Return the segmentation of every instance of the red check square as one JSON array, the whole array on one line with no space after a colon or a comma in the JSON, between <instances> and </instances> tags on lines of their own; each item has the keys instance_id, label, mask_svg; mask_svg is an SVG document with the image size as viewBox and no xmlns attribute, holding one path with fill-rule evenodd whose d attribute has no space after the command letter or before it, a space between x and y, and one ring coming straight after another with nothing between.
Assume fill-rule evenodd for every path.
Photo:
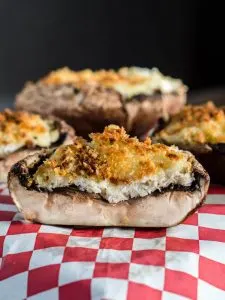
<instances>
[{"instance_id":1,"label":"red check square","mask_svg":"<svg viewBox=\"0 0 225 300\"><path fill-rule=\"evenodd\" d=\"M3 253L3 247L5 236L0 236L0 257L2 257Z\"/></svg>"},{"instance_id":2,"label":"red check square","mask_svg":"<svg viewBox=\"0 0 225 300\"><path fill-rule=\"evenodd\" d=\"M58 280L60 265L56 264L57 265L53 265L42 267L35 269L29 271L28 276L28 289L27 293L29 297L40 292L45 291L58 286Z\"/></svg>"},{"instance_id":3,"label":"red check square","mask_svg":"<svg viewBox=\"0 0 225 300\"><path fill-rule=\"evenodd\" d=\"M162 298L162 291L146 286L147 285L137 283L129 282L128 287L128 294L127 299L132 300L138 300L136 299L147 300L152 299L157 300L161 300Z\"/></svg>"},{"instance_id":4,"label":"red check square","mask_svg":"<svg viewBox=\"0 0 225 300\"><path fill-rule=\"evenodd\" d=\"M102 228L98 228L94 229L84 228L86 229L74 229L71 234L71 236L89 237L101 237L103 233L103 229Z\"/></svg>"},{"instance_id":5,"label":"red check square","mask_svg":"<svg viewBox=\"0 0 225 300\"><path fill-rule=\"evenodd\" d=\"M30 259L32 254L32 250L28 252L19 253L13 254L9 254L2 259L2 262L0 276L0 281L7 278L23 272L28 271Z\"/></svg>"},{"instance_id":6,"label":"red check square","mask_svg":"<svg viewBox=\"0 0 225 300\"><path fill-rule=\"evenodd\" d=\"M172 237L167 237L166 240L166 250L169 251L181 251L190 252L199 253L199 240L184 239L180 238Z\"/></svg>"},{"instance_id":7,"label":"red check square","mask_svg":"<svg viewBox=\"0 0 225 300\"><path fill-rule=\"evenodd\" d=\"M135 232L135 236L133 237L137 238L141 238L145 239L143 238L149 239L162 237L166 236L166 229L156 229L152 230L146 229L136 229Z\"/></svg>"},{"instance_id":8,"label":"red check square","mask_svg":"<svg viewBox=\"0 0 225 300\"><path fill-rule=\"evenodd\" d=\"M0 203L5 204L13 204L12 198L10 196L6 195L0 195Z\"/></svg>"},{"instance_id":9,"label":"red check square","mask_svg":"<svg viewBox=\"0 0 225 300\"><path fill-rule=\"evenodd\" d=\"M142 250L132 251L131 262L133 263L146 265L163 266L165 265L165 251L161 250L153 250L149 249L151 250Z\"/></svg>"},{"instance_id":10,"label":"red check square","mask_svg":"<svg viewBox=\"0 0 225 300\"><path fill-rule=\"evenodd\" d=\"M222 186L216 185L212 185L209 187L208 194L219 194L224 195L225 193L225 188Z\"/></svg>"},{"instance_id":11,"label":"red check square","mask_svg":"<svg viewBox=\"0 0 225 300\"><path fill-rule=\"evenodd\" d=\"M199 208L198 212L201 213L216 214L221 215L225 215L225 205L217 204L218 205L214 204L207 204L203 205L203 206Z\"/></svg>"},{"instance_id":12,"label":"red check square","mask_svg":"<svg viewBox=\"0 0 225 300\"><path fill-rule=\"evenodd\" d=\"M224 242L225 244L225 230L216 229L201 227L199 227L199 239L202 240L208 240L213 241Z\"/></svg>"},{"instance_id":13,"label":"red check square","mask_svg":"<svg viewBox=\"0 0 225 300\"><path fill-rule=\"evenodd\" d=\"M197 226L198 224L198 213L195 213L191 215L186 218L182 223L182 224L193 225Z\"/></svg>"},{"instance_id":14,"label":"red check square","mask_svg":"<svg viewBox=\"0 0 225 300\"><path fill-rule=\"evenodd\" d=\"M165 272L165 281L164 290L170 292L177 294L179 294L190 299L196 299L197 297L197 287L198 283L197 278L194 277L186 273L178 271L170 270L166 269Z\"/></svg>"},{"instance_id":15,"label":"red check square","mask_svg":"<svg viewBox=\"0 0 225 300\"><path fill-rule=\"evenodd\" d=\"M69 237L68 235L60 234L42 233L38 233L37 235L35 244L34 249L41 249L50 247L65 246L66 246Z\"/></svg>"},{"instance_id":16,"label":"red check square","mask_svg":"<svg viewBox=\"0 0 225 300\"><path fill-rule=\"evenodd\" d=\"M202 256L200 256L199 263L199 278L220 289L225 290L225 265L221 263L211 260Z\"/></svg>"},{"instance_id":17,"label":"red check square","mask_svg":"<svg viewBox=\"0 0 225 300\"><path fill-rule=\"evenodd\" d=\"M84 261L95 261L97 255L98 249L83 248L75 247L66 247L65 250L63 260L63 262L70 262L75 261L73 262Z\"/></svg>"},{"instance_id":18,"label":"red check square","mask_svg":"<svg viewBox=\"0 0 225 300\"><path fill-rule=\"evenodd\" d=\"M64 285L64 286L59 287L59 298L60 300L75 299L90 300L91 298L91 280L87 279L89 280L82 280Z\"/></svg>"},{"instance_id":19,"label":"red check square","mask_svg":"<svg viewBox=\"0 0 225 300\"><path fill-rule=\"evenodd\" d=\"M22 223L17 221L13 221L10 226L7 234L10 235L16 234L29 233L37 233L41 225L40 224L26 223Z\"/></svg>"},{"instance_id":20,"label":"red check square","mask_svg":"<svg viewBox=\"0 0 225 300\"><path fill-rule=\"evenodd\" d=\"M11 221L15 215L16 213L17 212L7 211L0 211L0 221Z\"/></svg>"},{"instance_id":21,"label":"red check square","mask_svg":"<svg viewBox=\"0 0 225 300\"><path fill-rule=\"evenodd\" d=\"M131 250L132 248L133 242L133 238L123 238L109 237L105 237L101 239L100 245L100 249L106 249L123 250Z\"/></svg>"},{"instance_id":22,"label":"red check square","mask_svg":"<svg viewBox=\"0 0 225 300\"><path fill-rule=\"evenodd\" d=\"M93 276L96 277L102 277L122 279L128 279L129 267L129 263L97 263L96 262Z\"/></svg>"}]
</instances>

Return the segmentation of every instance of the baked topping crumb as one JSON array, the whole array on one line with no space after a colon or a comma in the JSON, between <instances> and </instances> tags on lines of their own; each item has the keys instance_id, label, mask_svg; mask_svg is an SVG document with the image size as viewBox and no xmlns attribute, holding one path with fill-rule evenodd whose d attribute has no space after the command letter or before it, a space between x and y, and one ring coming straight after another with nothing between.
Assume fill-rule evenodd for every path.
<instances>
[{"instance_id":1,"label":"baked topping crumb","mask_svg":"<svg viewBox=\"0 0 225 300\"><path fill-rule=\"evenodd\" d=\"M131 138L126 133L124 129L114 125L107 126L103 133L92 133L90 143L79 137L73 145L65 146L60 146L38 169L34 176L34 182L41 188L51 190L57 187L63 187L71 185L76 185L83 191L98 193L110 202L116 202L139 196L144 196L156 190L172 184L181 184L185 186L190 186L193 180L193 160L191 156L185 152L179 150L175 147L170 147L160 144L151 144L149 137L145 142L141 142L136 138Z\"/></svg>"},{"instance_id":2,"label":"baked topping crumb","mask_svg":"<svg viewBox=\"0 0 225 300\"><path fill-rule=\"evenodd\" d=\"M0 159L11 153L23 147L32 148L36 146L45 147L49 147L53 143L57 141L59 137L59 130L54 123L54 121L42 119L42 117L36 114L32 114L27 112L18 111L14 111L7 109L0 113Z\"/></svg>"},{"instance_id":3,"label":"baked topping crumb","mask_svg":"<svg viewBox=\"0 0 225 300\"><path fill-rule=\"evenodd\" d=\"M121 93L125 98L129 98L136 95L142 94L151 95L159 91L163 93L169 93L178 91L183 86L181 80L172 78L164 75L155 68L151 69L134 67L125 67L118 70L119 71L111 70L103 70L93 71L89 69L78 71L73 71L68 68L63 68L52 72L42 79L41 81L47 84L52 84L56 85L63 84L73 84L77 89L81 88L86 84L95 84L103 86L108 88L112 88Z\"/></svg>"},{"instance_id":4,"label":"baked topping crumb","mask_svg":"<svg viewBox=\"0 0 225 300\"><path fill-rule=\"evenodd\" d=\"M168 143L173 144L186 144L190 145L195 144L204 144L209 143L213 144L220 143L225 143L225 114L224 109L216 107L213 102L210 101L205 104L201 105L187 105L181 112L176 115L172 117L168 125L162 130L156 134L156 139L163 140Z\"/></svg>"}]
</instances>

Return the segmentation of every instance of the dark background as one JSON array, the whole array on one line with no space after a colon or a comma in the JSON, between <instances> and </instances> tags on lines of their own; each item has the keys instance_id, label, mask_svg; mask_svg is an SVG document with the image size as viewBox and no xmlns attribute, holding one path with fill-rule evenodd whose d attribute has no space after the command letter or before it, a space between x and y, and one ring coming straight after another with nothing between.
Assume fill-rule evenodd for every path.
<instances>
[{"instance_id":1,"label":"dark background","mask_svg":"<svg viewBox=\"0 0 225 300\"><path fill-rule=\"evenodd\" d=\"M117 68L121 66L130 65L152 67L157 66L163 73L180 78L194 91L217 87L222 88L225 83L224 13L222 1L210 2L195 0L113 1L101 0L89 1L75 0L71 1L43 0L38 1L24 0L0 0L0 100L1 107L11 103L14 96L22 87L26 80L36 80L51 70L64 66L68 66L74 69L89 68L97 69L102 68Z\"/></svg>"}]
</instances>

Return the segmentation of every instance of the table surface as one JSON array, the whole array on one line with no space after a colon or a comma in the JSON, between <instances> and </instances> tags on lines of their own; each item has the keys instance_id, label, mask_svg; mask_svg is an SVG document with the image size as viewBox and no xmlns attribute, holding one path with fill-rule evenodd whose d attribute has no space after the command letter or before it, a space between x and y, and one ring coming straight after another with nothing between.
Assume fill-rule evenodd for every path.
<instances>
[{"instance_id":1,"label":"table surface","mask_svg":"<svg viewBox=\"0 0 225 300\"><path fill-rule=\"evenodd\" d=\"M180 299L219 300L225 299L225 187L211 187L205 205L179 225L171 228L154 230L150 229L89 228L78 228L42 225L25 223L21 214L17 210L8 194L5 184L0 186L0 299L45 299L49 300L62 299L78 299L86 300L93 299L111 299L119 300L154 299L173 300Z\"/></svg>"}]
</instances>

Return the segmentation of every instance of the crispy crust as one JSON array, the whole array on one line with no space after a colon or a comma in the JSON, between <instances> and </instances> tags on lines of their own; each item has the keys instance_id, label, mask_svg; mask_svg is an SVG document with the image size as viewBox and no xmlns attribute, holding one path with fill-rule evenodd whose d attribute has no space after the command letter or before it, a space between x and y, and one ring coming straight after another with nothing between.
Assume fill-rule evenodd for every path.
<instances>
[{"instance_id":1,"label":"crispy crust","mask_svg":"<svg viewBox=\"0 0 225 300\"><path fill-rule=\"evenodd\" d=\"M163 139L168 140L171 144L172 142L168 139L177 135L181 138L179 142L186 144L200 144L200 145L213 143L224 143L225 141L224 127L225 121L225 112L223 108L216 107L213 102L208 102L201 105L186 105L181 111L181 112L172 117L166 125L158 131L158 135L159 139ZM176 141L173 143L178 143Z\"/></svg>"},{"instance_id":2,"label":"crispy crust","mask_svg":"<svg viewBox=\"0 0 225 300\"><path fill-rule=\"evenodd\" d=\"M31 155L35 153L40 151L40 147L36 149L26 149L17 151L9 155L5 158L0 160L0 181L3 182L7 182L7 179L8 173L12 165L13 165L18 161L24 159L26 156ZM66 144L64 145L70 144L74 141L75 137L75 133L73 128L64 122L64 121L54 117L48 117L48 119L58 120L57 121L60 126L60 131L62 139L61 143L59 144ZM59 146L57 142L55 146Z\"/></svg>"},{"instance_id":3,"label":"crispy crust","mask_svg":"<svg viewBox=\"0 0 225 300\"><path fill-rule=\"evenodd\" d=\"M83 176L98 180L106 180L111 183L116 185L123 184L131 184L132 182L140 180L146 176L152 176L161 171L176 163L180 160L185 160L185 169L188 170L192 168L192 159L183 151L178 151L172 147L168 147L162 144L156 144L152 145L149 138L142 142L135 138L131 138L126 133L124 129L114 125L107 126L103 133L93 133L90 135L91 141L90 143L83 139L77 138L75 143L67 147L59 147L51 158L47 160L38 170L36 175L41 186L46 184L50 184L52 176L64 176L68 179L72 180L79 176Z\"/></svg>"},{"instance_id":4,"label":"crispy crust","mask_svg":"<svg viewBox=\"0 0 225 300\"><path fill-rule=\"evenodd\" d=\"M225 143L213 144L198 144L188 145L181 142L181 143L175 145L184 150L190 151L203 166L209 174L211 182L217 184L221 184L225 185ZM151 132L150 136L151 136L153 142L161 143L165 144L169 146L171 145L164 140L154 136L160 131L164 129L169 123L162 120L155 126Z\"/></svg>"},{"instance_id":5,"label":"crispy crust","mask_svg":"<svg viewBox=\"0 0 225 300\"><path fill-rule=\"evenodd\" d=\"M66 120L68 124L74 127L78 135L86 136L92 132L102 131L106 125L113 124L124 126L127 131L133 135L141 136L147 132L154 125L158 118L167 116L179 112L186 102L186 87L183 85L176 93L164 94L156 94L152 96L142 95L134 97L129 100L124 99L120 93L115 90L94 84L82 86L79 90L75 89L71 84L50 85L42 82L33 83L31 82L26 84L23 90L16 96L16 109L23 109L42 114L52 114Z\"/></svg>"},{"instance_id":6,"label":"crispy crust","mask_svg":"<svg viewBox=\"0 0 225 300\"><path fill-rule=\"evenodd\" d=\"M181 222L191 212L203 203L206 196L209 185L209 176L200 164L196 160L194 167L195 173L200 175L199 183L199 187L192 191L177 191L173 190L132 200L120 202L116 204L111 204L103 200L96 195L67 189L56 192L41 192L34 189L29 189L24 186L21 181L20 176L23 172L28 172L28 166L39 162L43 157L39 154L34 154L17 163L10 171L8 179L9 190L15 204L27 220L47 224L70 225L99 226L114 226L137 227L166 227L175 225Z\"/></svg>"}]
</instances>

